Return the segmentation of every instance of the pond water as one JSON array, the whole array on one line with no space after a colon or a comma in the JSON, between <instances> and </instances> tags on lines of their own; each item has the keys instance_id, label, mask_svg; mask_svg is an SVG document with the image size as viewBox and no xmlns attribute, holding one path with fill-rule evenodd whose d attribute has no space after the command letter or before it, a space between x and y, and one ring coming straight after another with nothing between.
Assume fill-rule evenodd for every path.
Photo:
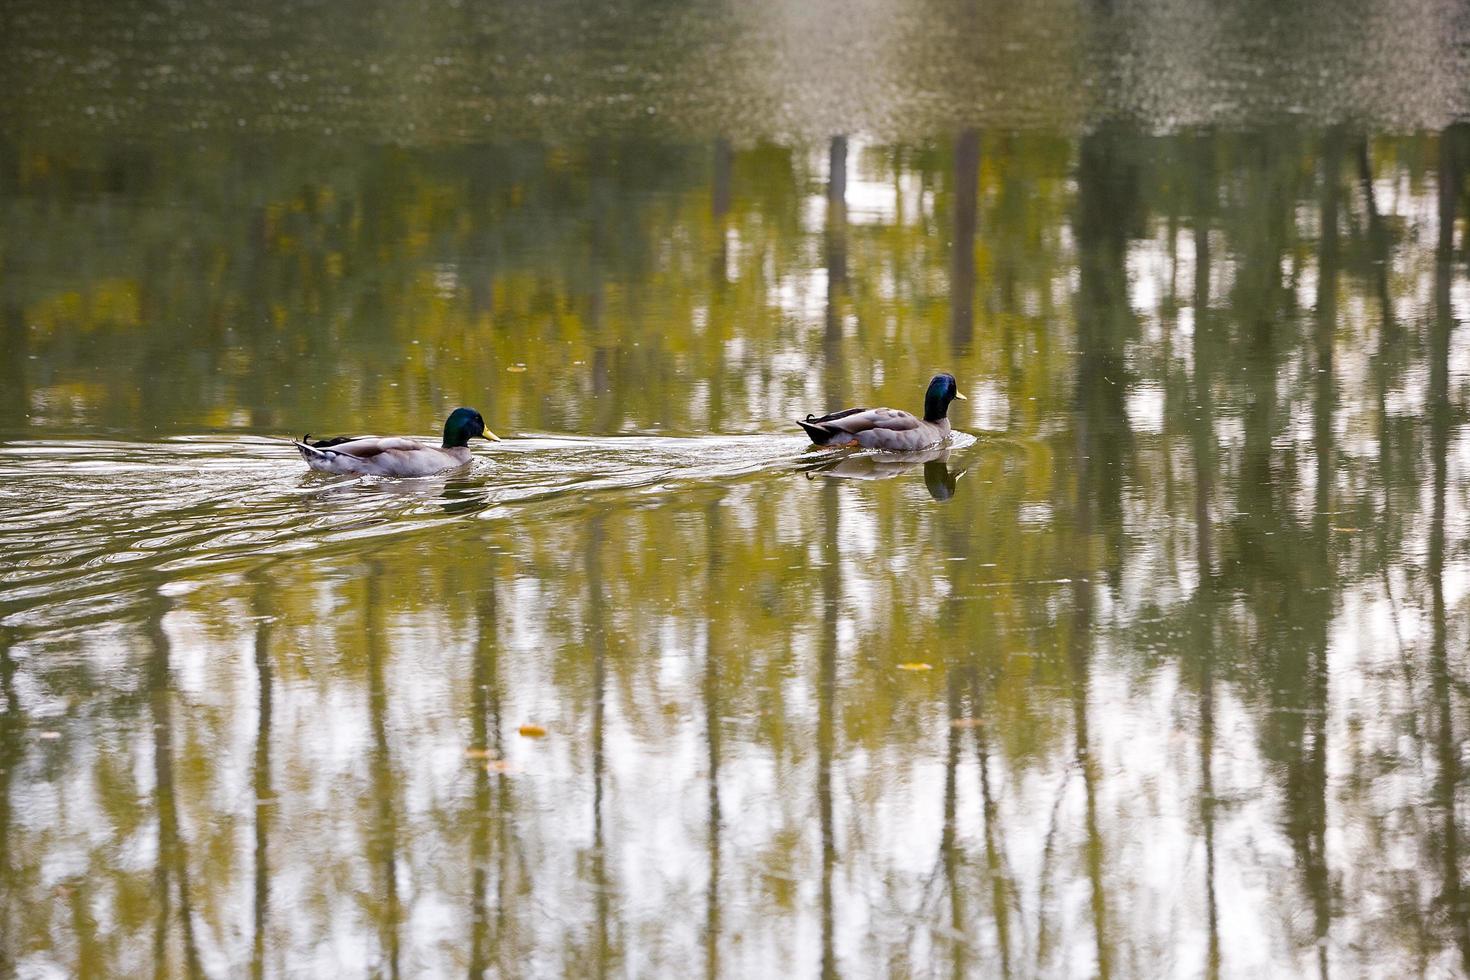
<instances>
[{"instance_id":1,"label":"pond water","mask_svg":"<svg viewBox=\"0 0 1470 980\"><path fill-rule=\"evenodd\" d=\"M1470 657L1467 198L1470 27L1454 5L1074 4L470 4L13 4L0 29L0 976L1065 976L1462 975L1470 971ZM433 435L459 404L476 406L504 442L476 445L467 471L409 482L310 475L287 440L305 431ZM792 419L860 403L916 409L935 370L958 376L952 445L920 458L811 449Z\"/></svg>"}]
</instances>

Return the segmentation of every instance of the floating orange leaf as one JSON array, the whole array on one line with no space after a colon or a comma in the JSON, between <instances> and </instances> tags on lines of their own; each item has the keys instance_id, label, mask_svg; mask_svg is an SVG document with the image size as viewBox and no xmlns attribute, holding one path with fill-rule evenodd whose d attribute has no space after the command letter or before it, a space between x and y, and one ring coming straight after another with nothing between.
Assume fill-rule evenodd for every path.
<instances>
[{"instance_id":1,"label":"floating orange leaf","mask_svg":"<svg viewBox=\"0 0 1470 980\"><path fill-rule=\"evenodd\" d=\"M957 718L951 721L951 726L957 729L969 729L981 727L985 724L985 720L980 718L967 717L963 718Z\"/></svg>"},{"instance_id":2,"label":"floating orange leaf","mask_svg":"<svg viewBox=\"0 0 1470 980\"><path fill-rule=\"evenodd\" d=\"M518 729L519 734L524 737L537 738L545 737L548 733L546 728L538 724L529 723L521 725Z\"/></svg>"},{"instance_id":3,"label":"floating orange leaf","mask_svg":"<svg viewBox=\"0 0 1470 980\"><path fill-rule=\"evenodd\" d=\"M472 748L465 749L465 757L469 759L496 759L496 754L493 750L486 748Z\"/></svg>"},{"instance_id":4,"label":"floating orange leaf","mask_svg":"<svg viewBox=\"0 0 1470 980\"><path fill-rule=\"evenodd\" d=\"M505 775L514 774L519 772L515 765L508 760L503 760L500 759L491 761L486 764L485 769L488 773Z\"/></svg>"},{"instance_id":5,"label":"floating orange leaf","mask_svg":"<svg viewBox=\"0 0 1470 980\"><path fill-rule=\"evenodd\" d=\"M907 671L928 671L933 669L931 664L920 662L909 662L897 665L897 669Z\"/></svg>"},{"instance_id":6,"label":"floating orange leaf","mask_svg":"<svg viewBox=\"0 0 1470 980\"><path fill-rule=\"evenodd\" d=\"M511 373L520 373L525 372L529 369L523 364L515 364L507 367L507 371Z\"/></svg>"}]
</instances>

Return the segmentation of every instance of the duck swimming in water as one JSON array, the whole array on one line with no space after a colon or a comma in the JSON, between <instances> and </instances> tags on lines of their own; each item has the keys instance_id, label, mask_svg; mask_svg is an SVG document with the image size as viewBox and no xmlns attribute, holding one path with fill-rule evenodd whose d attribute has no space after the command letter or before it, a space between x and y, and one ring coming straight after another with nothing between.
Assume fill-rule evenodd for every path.
<instances>
[{"instance_id":1,"label":"duck swimming in water","mask_svg":"<svg viewBox=\"0 0 1470 980\"><path fill-rule=\"evenodd\" d=\"M309 434L293 444L311 469L326 473L396 477L419 477L428 476L465 466L472 460L468 444L471 438L481 437L498 442L500 438L487 429L480 413L474 409L462 407L454 410L444 424L442 447L432 447L413 439L398 437L337 437L311 442Z\"/></svg>"},{"instance_id":2,"label":"duck swimming in water","mask_svg":"<svg viewBox=\"0 0 1470 980\"><path fill-rule=\"evenodd\" d=\"M958 391L955 377L944 372L931 378L925 397L924 416L922 420L907 412L885 408L866 409L856 408L832 413L819 418L810 415L798 422L817 446L859 445L864 448L906 452L927 449L947 439L952 434L947 412L953 399L968 400Z\"/></svg>"}]
</instances>

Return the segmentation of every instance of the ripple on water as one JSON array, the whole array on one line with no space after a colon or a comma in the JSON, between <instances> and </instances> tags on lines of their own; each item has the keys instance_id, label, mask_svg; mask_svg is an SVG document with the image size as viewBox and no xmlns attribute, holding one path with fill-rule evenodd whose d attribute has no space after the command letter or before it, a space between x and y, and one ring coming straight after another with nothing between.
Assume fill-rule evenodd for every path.
<instances>
[{"instance_id":1,"label":"ripple on water","mask_svg":"<svg viewBox=\"0 0 1470 980\"><path fill-rule=\"evenodd\" d=\"M283 558L300 551L424 529L447 521L526 519L529 506L540 516L622 494L670 493L693 484L734 481L765 472L791 471L810 464L806 443L798 436L673 437L637 435L601 438L533 435L504 442L478 456L469 471L443 477L409 480L332 477L306 472L287 442L253 437L193 437L154 442L75 440L13 442L0 447L0 552L5 573L0 580L0 623L53 624L115 606L185 570Z\"/></svg>"}]
</instances>

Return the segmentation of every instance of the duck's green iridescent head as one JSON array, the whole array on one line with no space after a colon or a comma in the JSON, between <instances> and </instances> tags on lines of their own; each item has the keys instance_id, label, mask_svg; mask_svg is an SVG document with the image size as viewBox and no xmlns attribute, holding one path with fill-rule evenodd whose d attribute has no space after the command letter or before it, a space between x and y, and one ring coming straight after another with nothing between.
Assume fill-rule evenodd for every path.
<instances>
[{"instance_id":1,"label":"duck's green iridescent head","mask_svg":"<svg viewBox=\"0 0 1470 980\"><path fill-rule=\"evenodd\" d=\"M498 436L488 430L480 413L472 408L462 407L454 410L445 423L443 435L443 448L466 447L471 438L481 437L494 441L500 441Z\"/></svg>"},{"instance_id":2,"label":"duck's green iridescent head","mask_svg":"<svg viewBox=\"0 0 1470 980\"><path fill-rule=\"evenodd\" d=\"M949 405L954 399L967 400L965 396L958 391L956 379L951 374L941 373L931 379L925 397L924 419L933 423L946 418Z\"/></svg>"}]
</instances>

